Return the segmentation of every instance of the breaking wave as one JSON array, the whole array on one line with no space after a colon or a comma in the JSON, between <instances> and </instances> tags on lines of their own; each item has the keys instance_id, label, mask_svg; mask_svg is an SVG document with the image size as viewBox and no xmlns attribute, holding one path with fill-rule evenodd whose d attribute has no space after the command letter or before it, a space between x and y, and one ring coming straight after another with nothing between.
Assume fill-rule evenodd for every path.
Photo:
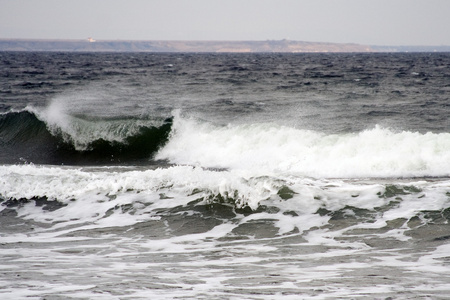
<instances>
[{"instance_id":1,"label":"breaking wave","mask_svg":"<svg viewBox=\"0 0 450 300\"><path fill-rule=\"evenodd\" d=\"M166 141L171 128L172 119L160 120L129 118L95 118L83 116L72 116L64 114L51 114L48 110L40 111L30 108L24 110L0 115L0 146L2 150L0 156L0 163L8 163L29 162L43 164L84 164L127 163L143 160L148 161L151 157Z\"/></svg>"},{"instance_id":2,"label":"breaking wave","mask_svg":"<svg viewBox=\"0 0 450 300\"><path fill-rule=\"evenodd\" d=\"M450 176L450 133L422 133L406 131L396 131L378 126L361 132L344 134L325 134L320 132L264 123L237 125L219 126L189 118L176 116L169 141L156 155L156 159L165 159L177 164L184 164L212 168L221 168L245 170L260 174L286 174L325 178L400 177L442 177Z\"/></svg>"}]
</instances>

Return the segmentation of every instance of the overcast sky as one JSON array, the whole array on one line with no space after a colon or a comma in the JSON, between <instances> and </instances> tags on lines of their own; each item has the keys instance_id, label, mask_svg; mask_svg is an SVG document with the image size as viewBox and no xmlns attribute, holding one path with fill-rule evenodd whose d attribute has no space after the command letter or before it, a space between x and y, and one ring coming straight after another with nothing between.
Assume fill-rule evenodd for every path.
<instances>
[{"instance_id":1,"label":"overcast sky","mask_svg":"<svg viewBox=\"0 0 450 300\"><path fill-rule=\"evenodd\" d=\"M354 43L373 45L450 45L450 0L229 0L225 1L219 0L0 0L0 38L67 39L83 39L90 37L99 40L253 40L275 40L286 39L304 41Z\"/></svg>"}]
</instances>

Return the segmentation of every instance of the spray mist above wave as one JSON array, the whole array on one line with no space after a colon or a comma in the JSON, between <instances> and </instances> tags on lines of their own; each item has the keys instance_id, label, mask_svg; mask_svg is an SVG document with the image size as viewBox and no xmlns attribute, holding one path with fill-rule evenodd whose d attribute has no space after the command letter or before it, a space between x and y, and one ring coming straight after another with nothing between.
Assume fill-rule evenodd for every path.
<instances>
[{"instance_id":1,"label":"spray mist above wave","mask_svg":"<svg viewBox=\"0 0 450 300\"><path fill-rule=\"evenodd\" d=\"M251 172L265 174L279 173L303 176L330 178L395 177L450 176L450 133L421 133L405 131L398 132L378 126L358 133L342 134L326 134L309 130L304 130L272 124L258 124L217 126L175 114L174 123L169 141L156 155L156 159L166 159L173 163L244 170Z\"/></svg>"}]
</instances>

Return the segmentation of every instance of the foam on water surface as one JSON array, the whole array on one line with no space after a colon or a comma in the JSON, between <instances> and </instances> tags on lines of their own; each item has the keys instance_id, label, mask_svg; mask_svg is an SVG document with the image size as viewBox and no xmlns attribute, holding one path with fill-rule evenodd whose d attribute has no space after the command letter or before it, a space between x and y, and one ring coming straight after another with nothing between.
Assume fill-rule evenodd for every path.
<instances>
[{"instance_id":1,"label":"foam on water surface","mask_svg":"<svg viewBox=\"0 0 450 300\"><path fill-rule=\"evenodd\" d=\"M318 132L262 123L258 124L218 126L197 121L191 118L183 118L176 113L172 134L167 145L155 157L159 159L169 159L172 163L198 165L204 167L216 167L249 170L262 173L266 172L285 173L300 176L347 178L450 176L450 133L435 134L431 133L424 134L406 131L396 132L379 126L359 133L345 134L325 134Z\"/></svg>"},{"instance_id":2,"label":"foam on water surface","mask_svg":"<svg viewBox=\"0 0 450 300\"><path fill-rule=\"evenodd\" d=\"M29 165L0 166L0 196L12 206L15 200L20 208L18 212L21 217L29 217L40 222L96 222L106 227L115 224L124 226L138 222L155 215L157 211L174 209L192 203L229 205L237 209L248 207L256 211L262 207L276 207L275 213L271 213L266 217L277 219L276 225L282 234L297 229L303 231L303 224L315 224L311 219L319 211L340 212L351 217L359 217L357 210L373 211L379 208L386 207L383 212L379 212L374 227L391 220L412 218L422 211L437 211L445 209L450 205L448 197L450 186L450 180L427 180L400 182L395 185L387 184L381 180L366 181L335 179L316 179L290 176L248 176L248 172L237 170L217 171L187 166L177 166L144 170L110 169L58 167L49 167ZM52 211L44 211L30 200L39 198L61 203L61 207ZM317 225L306 225L306 229L323 224L321 220ZM288 212L294 212L293 216L283 214ZM257 213L254 217L261 217Z\"/></svg>"},{"instance_id":3,"label":"foam on water surface","mask_svg":"<svg viewBox=\"0 0 450 300\"><path fill-rule=\"evenodd\" d=\"M108 298L95 294L98 288L104 290L111 280L120 278L126 280L112 288L114 298L153 297L157 298L196 297L213 292L221 297L257 294L259 299L273 299L273 295L322 298L355 295L379 295L404 294L406 298L414 292L404 288L405 284L416 286L415 292L444 295L447 290L445 275L449 268L443 264L450 205L450 181L446 174L446 135L438 134L396 133L379 127L362 133L336 136L265 124L219 127L176 115L173 131L167 144L156 156L171 163L160 167L75 167L25 164L0 166L0 196L3 200L0 213L9 224L0 237L3 271L21 278L13 288L4 280L4 290L18 298L38 298L45 294L71 297ZM406 161L401 169L366 154L382 153L390 164L406 153L427 161L425 169ZM318 149L336 149L347 163L362 164L359 174L341 167L325 165L334 155ZM380 145L380 149L352 150L355 140L376 146L373 135L397 142L396 148ZM438 157L424 155L404 146L428 141L428 149ZM317 161L317 169L300 169L300 161ZM345 278L352 278L345 290L326 283L338 280L345 284ZM22 269L14 268L19 263L35 279L30 282ZM419 241L420 249L412 253L407 249ZM57 282L61 276L72 282L68 286ZM396 277L408 278L408 283L396 284ZM66 270L80 270L76 275L67 275ZM412 178L418 174L441 177ZM319 176L325 172L341 178ZM426 271L431 282L420 275ZM265 147L282 153L265 152ZM309 148L317 152L313 157ZM275 137L285 132L285 137Z\"/></svg>"}]
</instances>

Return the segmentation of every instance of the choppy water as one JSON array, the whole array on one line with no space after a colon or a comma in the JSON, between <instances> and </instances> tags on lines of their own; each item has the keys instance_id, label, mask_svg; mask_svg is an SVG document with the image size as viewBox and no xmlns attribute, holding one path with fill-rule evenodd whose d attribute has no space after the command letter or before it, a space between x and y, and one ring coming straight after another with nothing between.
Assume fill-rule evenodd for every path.
<instances>
[{"instance_id":1,"label":"choppy water","mask_svg":"<svg viewBox=\"0 0 450 300\"><path fill-rule=\"evenodd\" d=\"M0 297L15 299L275 299L383 298L403 299L445 299L450 293L450 54L433 53L393 54L129 54L7 53L0 54Z\"/></svg>"}]
</instances>

